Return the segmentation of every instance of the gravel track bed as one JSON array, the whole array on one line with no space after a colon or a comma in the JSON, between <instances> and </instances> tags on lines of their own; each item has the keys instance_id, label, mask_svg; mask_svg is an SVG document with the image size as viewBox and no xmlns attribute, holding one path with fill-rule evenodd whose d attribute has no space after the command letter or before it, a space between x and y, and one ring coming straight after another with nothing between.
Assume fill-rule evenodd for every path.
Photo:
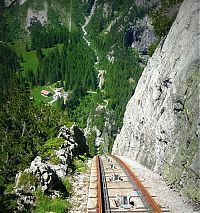
<instances>
[{"instance_id":1,"label":"gravel track bed","mask_svg":"<svg viewBox=\"0 0 200 213\"><path fill-rule=\"evenodd\" d=\"M141 179L144 181L142 185L150 187L150 193L157 196L155 200L159 202L161 205L169 208L170 212L177 213L200 213L200 209L196 207L195 206L196 210L195 211L194 207L190 201L184 196L180 195L180 193L176 191L168 186L167 186L162 177L158 174L148 169L140 164L134 160L132 160L129 158L118 156L120 158L126 162L133 170L136 175Z\"/></svg>"},{"instance_id":2,"label":"gravel track bed","mask_svg":"<svg viewBox=\"0 0 200 213\"><path fill-rule=\"evenodd\" d=\"M87 164L88 168L86 172L87 173L80 173L82 174L77 173L75 174L70 178L72 186L73 191L72 195L69 200L72 205L72 209L69 210L69 213L86 213L87 211L87 206L88 192L90 176L90 170L92 161L90 160L88 160Z\"/></svg>"}]
</instances>

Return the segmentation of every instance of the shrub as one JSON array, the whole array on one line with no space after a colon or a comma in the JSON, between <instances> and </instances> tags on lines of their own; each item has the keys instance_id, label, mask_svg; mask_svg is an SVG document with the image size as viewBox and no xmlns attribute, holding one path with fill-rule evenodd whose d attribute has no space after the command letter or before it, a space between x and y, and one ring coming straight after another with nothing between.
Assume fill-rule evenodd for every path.
<instances>
[{"instance_id":1,"label":"shrub","mask_svg":"<svg viewBox=\"0 0 200 213\"><path fill-rule=\"evenodd\" d=\"M88 158L86 153L83 154L85 155L79 155L79 158L83 161L85 162Z\"/></svg>"},{"instance_id":2,"label":"shrub","mask_svg":"<svg viewBox=\"0 0 200 213\"><path fill-rule=\"evenodd\" d=\"M28 190L29 187L33 185L35 186L37 184L38 180L38 178L34 175L31 174L27 172L23 172L20 177L19 180L18 187L24 186L25 187L23 188Z\"/></svg>"},{"instance_id":3,"label":"shrub","mask_svg":"<svg viewBox=\"0 0 200 213\"><path fill-rule=\"evenodd\" d=\"M90 132L90 133L87 137L87 143L89 148L89 152L90 156L94 156L96 154L96 150L95 141L96 135L95 131L94 131Z\"/></svg>"},{"instance_id":4,"label":"shrub","mask_svg":"<svg viewBox=\"0 0 200 213\"><path fill-rule=\"evenodd\" d=\"M69 128L73 125L73 122L69 121L66 121L65 124L66 127Z\"/></svg>"},{"instance_id":5,"label":"shrub","mask_svg":"<svg viewBox=\"0 0 200 213\"><path fill-rule=\"evenodd\" d=\"M72 186L70 182L70 180L67 176L64 180L62 180L63 185L64 185L68 193L70 193L72 190Z\"/></svg>"},{"instance_id":6,"label":"shrub","mask_svg":"<svg viewBox=\"0 0 200 213\"><path fill-rule=\"evenodd\" d=\"M18 212L17 209L17 196L15 194L7 193L3 193L5 194L0 194L0 212L4 213L5 211L5 213L10 212Z\"/></svg>"},{"instance_id":7,"label":"shrub","mask_svg":"<svg viewBox=\"0 0 200 213\"><path fill-rule=\"evenodd\" d=\"M11 182L12 183L8 183L6 186L6 191L7 193L11 193L12 192L15 185L15 183Z\"/></svg>"},{"instance_id":8,"label":"shrub","mask_svg":"<svg viewBox=\"0 0 200 213\"><path fill-rule=\"evenodd\" d=\"M57 165L61 163L61 159L57 156L54 154L53 155L50 159L50 162L53 164Z\"/></svg>"},{"instance_id":9,"label":"shrub","mask_svg":"<svg viewBox=\"0 0 200 213\"><path fill-rule=\"evenodd\" d=\"M180 4L183 0L164 0L161 4L161 6L157 9L151 13L152 24L154 28L156 34L159 38L163 37L167 35L176 17L178 11L175 10L176 6Z\"/></svg>"},{"instance_id":10,"label":"shrub","mask_svg":"<svg viewBox=\"0 0 200 213\"><path fill-rule=\"evenodd\" d=\"M157 36L161 38L162 37L167 35L176 17L176 16L169 17L165 15L162 15L159 11L155 11L152 15L151 17L152 19L152 24L154 27L155 32Z\"/></svg>"},{"instance_id":11,"label":"shrub","mask_svg":"<svg viewBox=\"0 0 200 213\"><path fill-rule=\"evenodd\" d=\"M53 138L51 139L50 139L41 147L40 152L41 157L43 158L53 155L55 150L58 150L60 146L64 143L64 139L60 138Z\"/></svg>"},{"instance_id":12,"label":"shrub","mask_svg":"<svg viewBox=\"0 0 200 213\"><path fill-rule=\"evenodd\" d=\"M62 198L58 198L52 199L47 196L41 191L37 191L35 195L36 195L37 204L36 209L32 212L37 213L43 213L53 211L51 212L60 213L66 212L71 206L70 203L66 200Z\"/></svg>"},{"instance_id":13,"label":"shrub","mask_svg":"<svg viewBox=\"0 0 200 213\"><path fill-rule=\"evenodd\" d=\"M85 162L83 160L76 158L75 158L73 162L73 166L74 165L76 170L81 173L86 172L87 167L86 166Z\"/></svg>"},{"instance_id":14,"label":"shrub","mask_svg":"<svg viewBox=\"0 0 200 213\"><path fill-rule=\"evenodd\" d=\"M149 56L151 57L153 54L159 43L158 42L154 42L156 43L153 43L148 46L148 50L147 51Z\"/></svg>"}]
</instances>

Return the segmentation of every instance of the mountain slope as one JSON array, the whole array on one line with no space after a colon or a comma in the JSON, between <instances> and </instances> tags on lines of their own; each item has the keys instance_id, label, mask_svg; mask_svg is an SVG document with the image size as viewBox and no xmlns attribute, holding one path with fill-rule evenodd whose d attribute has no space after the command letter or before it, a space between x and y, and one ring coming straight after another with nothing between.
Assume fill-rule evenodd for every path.
<instances>
[{"instance_id":1,"label":"mountain slope","mask_svg":"<svg viewBox=\"0 0 200 213\"><path fill-rule=\"evenodd\" d=\"M130 1L112 0L108 1L104 0L98 0L94 1L91 1L91 8L90 16L88 16L86 23L83 27L84 37L88 42L87 42L95 51L97 58L95 65L96 70L98 70L99 82L98 101L97 99L96 109L91 113L87 123L87 132L91 132L92 128L96 133L98 142L95 144L104 143L105 145L105 152L107 149L110 151L115 137L122 125L122 119L127 102L133 94L139 78L143 70L143 61L141 58L141 54L147 54L147 49L151 42L155 42L156 38L148 17L148 13L160 2L158 0L144 1L139 3L136 1ZM138 48L134 49L133 50L133 46ZM96 131L96 127L100 131ZM108 143L109 149L107 146Z\"/></svg>"},{"instance_id":2,"label":"mountain slope","mask_svg":"<svg viewBox=\"0 0 200 213\"><path fill-rule=\"evenodd\" d=\"M199 137L199 98L198 94L199 88L199 69L200 65L199 56L199 47L198 43L199 39L198 28L199 30L198 14L200 7L197 0L185 0L181 7L177 17L164 43L160 44L153 56L149 61L139 81L134 95L128 103L124 117L123 126L121 132L116 138L112 152L115 154L129 156L139 161L146 166L163 175L168 184L173 185L190 197L200 199L198 184L199 173L199 149L198 145Z\"/></svg>"}]
</instances>

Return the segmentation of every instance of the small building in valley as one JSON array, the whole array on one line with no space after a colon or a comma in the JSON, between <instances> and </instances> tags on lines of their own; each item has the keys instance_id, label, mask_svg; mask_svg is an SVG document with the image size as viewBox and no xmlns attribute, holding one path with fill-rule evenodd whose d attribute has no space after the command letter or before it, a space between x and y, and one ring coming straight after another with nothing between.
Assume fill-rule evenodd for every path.
<instances>
[{"instance_id":1,"label":"small building in valley","mask_svg":"<svg viewBox=\"0 0 200 213\"><path fill-rule=\"evenodd\" d=\"M42 95L46 97L48 97L52 95L49 91L45 90L43 90L41 91L41 95Z\"/></svg>"}]
</instances>

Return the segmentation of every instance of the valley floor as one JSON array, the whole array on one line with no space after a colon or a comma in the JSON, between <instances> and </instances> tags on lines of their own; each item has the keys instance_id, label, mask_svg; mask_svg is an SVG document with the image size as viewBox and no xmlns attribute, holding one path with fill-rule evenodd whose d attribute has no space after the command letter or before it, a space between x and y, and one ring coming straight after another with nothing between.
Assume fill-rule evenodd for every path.
<instances>
[{"instance_id":1,"label":"valley floor","mask_svg":"<svg viewBox=\"0 0 200 213\"><path fill-rule=\"evenodd\" d=\"M196 212L194 213L200 212L200 208L192 206L192 205L188 200L186 197L180 195L180 193L175 191L168 186L167 186L162 177L158 174L146 168L134 160L120 156L117 157L119 157L124 161L132 168L134 172L139 178L139 179L143 181L143 185L149 188L148 189L148 190L151 194L156 196L155 199L161 206L164 206L169 208L170 212L177 213L191 213Z\"/></svg>"}]
</instances>

